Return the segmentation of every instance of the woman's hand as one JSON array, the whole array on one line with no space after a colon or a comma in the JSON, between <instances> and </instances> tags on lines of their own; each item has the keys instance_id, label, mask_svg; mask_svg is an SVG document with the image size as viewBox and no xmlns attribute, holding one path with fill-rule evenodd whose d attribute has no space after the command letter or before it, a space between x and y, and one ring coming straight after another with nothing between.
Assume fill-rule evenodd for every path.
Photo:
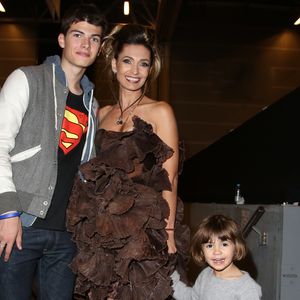
<instances>
[{"instance_id":1,"label":"woman's hand","mask_svg":"<svg viewBox=\"0 0 300 300\"><path fill-rule=\"evenodd\" d=\"M168 252L169 254L173 254L177 252L177 250L174 237L174 231L171 231L167 230L168 237L167 244L168 248Z\"/></svg>"}]
</instances>

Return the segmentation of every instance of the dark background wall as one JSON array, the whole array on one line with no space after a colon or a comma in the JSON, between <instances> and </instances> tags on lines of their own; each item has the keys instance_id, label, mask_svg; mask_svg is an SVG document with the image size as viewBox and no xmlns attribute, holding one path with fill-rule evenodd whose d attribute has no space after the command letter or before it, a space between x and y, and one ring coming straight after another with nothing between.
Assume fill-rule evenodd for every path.
<instances>
[{"instance_id":1,"label":"dark background wall","mask_svg":"<svg viewBox=\"0 0 300 300\"><path fill-rule=\"evenodd\" d=\"M277 1L277 6L267 6L265 1L248 2L242 1L205 1L183 1L171 43L170 58L170 100L176 112L182 136L186 142L187 150L187 157L191 157L253 116L267 106L298 87L300 82L300 28L292 25L298 10L280 6L278 4L287 4L289 1Z\"/></svg>"},{"instance_id":2,"label":"dark background wall","mask_svg":"<svg viewBox=\"0 0 300 300\"><path fill-rule=\"evenodd\" d=\"M253 117L231 132L189 159L185 163L183 173L179 181L179 193L186 202L227 203L234 203L235 187L238 182L241 186L241 192L247 204L276 204L286 202L290 203L299 202L300 198L300 148L299 137L300 120L299 116L300 106L300 87L286 95L261 112Z\"/></svg>"},{"instance_id":3,"label":"dark background wall","mask_svg":"<svg viewBox=\"0 0 300 300\"><path fill-rule=\"evenodd\" d=\"M34 64L36 64L37 60L38 52L38 42L35 28L31 25L8 23L4 24L0 23L0 88L2 85L6 78L11 72L14 69L20 66Z\"/></svg>"}]
</instances>

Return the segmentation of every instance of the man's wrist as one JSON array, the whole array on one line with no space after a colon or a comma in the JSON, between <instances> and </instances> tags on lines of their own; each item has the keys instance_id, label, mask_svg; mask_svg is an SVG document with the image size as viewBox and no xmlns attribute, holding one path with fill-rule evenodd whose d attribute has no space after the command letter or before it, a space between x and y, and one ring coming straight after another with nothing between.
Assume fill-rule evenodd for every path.
<instances>
[{"instance_id":1,"label":"man's wrist","mask_svg":"<svg viewBox=\"0 0 300 300\"><path fill-rule=\"evenodd\" d=\"M11 211L4 213L0 215L0 220L5 219L16 217L18 217L22 214L20 212L16 211Z\"/></svg>"},{"instance_id":2,"label":"man's wrist","mask_svg":"<svg viewBox=\"0 0 300 300\"><path fill-rule=\"evenodd\" d=\"M18 211L15 210L11 210L13 211L8 211L1 214L0 215L0 216L5 215L10 213L14 213Z\"/></svg>"}]
</instances>

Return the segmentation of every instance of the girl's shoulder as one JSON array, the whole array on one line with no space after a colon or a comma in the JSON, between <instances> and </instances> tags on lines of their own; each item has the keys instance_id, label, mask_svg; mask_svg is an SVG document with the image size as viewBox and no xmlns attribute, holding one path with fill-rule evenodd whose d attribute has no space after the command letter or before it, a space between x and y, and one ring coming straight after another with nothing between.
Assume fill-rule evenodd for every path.
<instances>
[{"instance_id":1,"label":"girl's shoulder","mask_svg":"<svg viewBox=\"0 0 300 300\"><path fill-rule=\"evenodd\" d=\"M197 278L197 281L209 281L214 277L213 272L213 271L210 267L206 266L208 267L203 268L200 272Z\"/></svg>"},{"instance_id":2,"label":"girl's shoulder","mask_svg":"<svg viewBox=\"0 0 300 300\"><path fill-rule=\"evenodd\" d=\"M252 290L257 291L260 295L261 297L261 286L252 278L248 272L244 271L242 271L243 275L242 277L244 280L245 285L249 287L250 288L252 288Z\"/></svg>"}]
</instances>

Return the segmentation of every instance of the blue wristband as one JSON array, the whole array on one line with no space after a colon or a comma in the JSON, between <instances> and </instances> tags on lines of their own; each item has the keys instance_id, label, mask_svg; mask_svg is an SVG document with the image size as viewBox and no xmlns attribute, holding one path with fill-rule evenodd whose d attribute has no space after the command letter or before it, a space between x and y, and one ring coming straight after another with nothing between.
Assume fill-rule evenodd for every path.
<instances>
[{"instance_id":1,"label":"blue wristband","mask_svg":"<svg viewBox=\"0 0 300 300\"><path fill-rule=\"evenodd\" d=\"M18 217L22 214L19 212L11 212L13 213L8 213L1 215L0 216L0 220L3 219L11 218L16 217Z\"/></svg>"}]
</instances>

